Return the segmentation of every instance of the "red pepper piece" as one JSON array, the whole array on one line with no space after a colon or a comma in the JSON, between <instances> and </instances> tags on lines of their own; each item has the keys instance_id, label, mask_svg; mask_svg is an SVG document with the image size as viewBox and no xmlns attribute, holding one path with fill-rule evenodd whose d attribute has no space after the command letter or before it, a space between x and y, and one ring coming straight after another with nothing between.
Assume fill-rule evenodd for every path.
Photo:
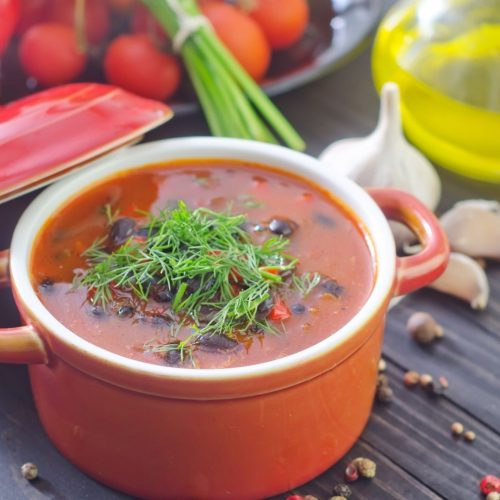
<instances>
[{"instance_id":1,"label":"red pepper piece","mask_svg":"<svg viewBox=\"0 0 500 500\"><path fill-rule=\"evenodd\" d=\"M304 497L300 495L298 495L294 494L296 495L291 495L287 496L286 500L303 500Z\"/></svg>"},{"instance_id":2,"label":"red pepper piece","mask_svg":"<svg viewBox=\"0 0 500 500\"><path fill-rule=\"evenodd\" d=\"M344 473L344 477L347 482L352 482L357 481L359 477L359 473L357 468L353 463L349 463L346 468Z\"/></svg>"},{"instance_id":3,"label":"red pepper piece","mask_svg":"<svg viewBox=\"0 0 500 500\"><path fill-rule=\"evenodd\" d=\"M277 299L274 305L268 314L267 318L274 321L280 321L288 319L292 315L288 307L285 302L280 299Z\"/></svg>"},{"instance_id":4,"label":"red pepper piece","mask_svg":"<svg viewBox=\"0 0 500 500\"><path fill-rule=\"evenodd\" d=\"M480 483L480 487L481 491L484 495L494 492L500 492L500 478L492 475L487 475L482 478Z\"/></svg>"}]
</instances>

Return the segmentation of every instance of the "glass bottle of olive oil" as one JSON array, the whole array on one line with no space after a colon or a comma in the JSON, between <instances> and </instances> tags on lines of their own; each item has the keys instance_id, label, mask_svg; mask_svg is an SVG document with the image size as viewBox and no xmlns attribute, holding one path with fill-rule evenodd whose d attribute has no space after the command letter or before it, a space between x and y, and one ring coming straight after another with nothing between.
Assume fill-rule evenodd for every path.
<instances>
[{"instance_id":1,"label":"glass bottle of olive oil","mask_svg":"<svg viewBox=\"0 0 500 500\"><path fill-rule=\"evenodd\" d=\"M378 91L386 81L394 81L400 85L404 128L409 138L432 160L463 175L487 181L500 183L500 0L403 0L393 7L382 22L376 37L372 60L374 80Z\"/></svg>"}]
</instances>

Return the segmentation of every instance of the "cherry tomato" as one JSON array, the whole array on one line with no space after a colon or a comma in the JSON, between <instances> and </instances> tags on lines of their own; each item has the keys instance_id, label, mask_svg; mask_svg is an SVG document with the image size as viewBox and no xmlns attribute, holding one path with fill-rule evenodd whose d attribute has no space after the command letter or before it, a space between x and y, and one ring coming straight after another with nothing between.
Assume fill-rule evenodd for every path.
<instances>
[{"instance_id":1,"label":"cherry tomato","mask_svg":"<svg viewBox=\"0 0 500 500\"><path fill-rule=\"evenodd\" d=\"M161 43L166 41L168 39L167 35L162 27L146 7L138 3L133 10L131 21L131 29L133 33L147 34L151 38L153 42Z\"/></svg>"},{"instance_id":2,"label":"cherry tomato","mask_svg":"<svg viewBox=\"0 0 500 500\"><path fill-rule=\"evenodd\" d=\"M18 0L0 0L0 56L8 44L18 19L19 13L19 4Z\"/></svg>"},{"instance_id":3,"label":"cherry tomato","mask_svg":"<svg viewBox=\"0 0 500 500\"><path fill-rule=\"evenodd\" d=\"M181 73L179 62L173 57L158 50L147 35L122 35L113 40L107 50L104 61L104 67L107 80L111 83L142 96L159 100L164 100L170 97L177 89L180 83Z\"/></svg>"},{"instance_id":4,"label":"cherry tomato","mask_svg":"<svg viewBox=\"0 0 500 500\"><path fill-rule=\"evenodd\" d=\"M240 0L244 9L246 3L251 5L246 10L249 14L259 25L262 29L270 45L274 49L284 49L289 47L300 39L303 35L309 21L309 10L307 0L253 0L250 2L244 0Z\"/></svg>"},{"instance_id":5,"label":"cherry tomato","mask_svg":"<svg viewBox=\"0 0 500 500\"><path fill-rule=\"evenodd\" d=\"M229 50L239 62L254 79L258 81L264 76L269 66L271 54L269 45L262 31L256 22L233 6L221 2L213 1L204 1L199 3L203 13L209 19L216 33Z\"/></svg>"},{"instance_id":6,"label":"cherry tomato","mask_svg":"<svg viewBox=\"0 0 500 500\"><path fill-rule=\"evenodd\" d=\"M48 3L49 0L20 0L20 13L19 20L16 27L16 33L20 35L24 34L28 29L35 25L47 21Z\"/></svg>"},{"instance_id":7,"label":"cherry tomato","mask_svg":"<svg viewBox=\"0 0 500 500\"><path fill-rule=\"evenodd\" d=\"M36 79L41 86L52 86L67 83L76 79L84 68L86 61L86 54L80 51L77 42L75 30L68 26L57 23L42 23L31 28L23 35L19 47L19 54L21 63L26 73Z\"/></svg>"},{"instance_id":8,"label":"cherry tomato","mask_svg":"<svg viewBox=\"0 0 500 500\"><path fill-rule=\"evenodd\" d=\"M107 37L110 30L110 18L107 4L102 0L85 0L85 33L88 41L93 44L99 44ZM51 21L57 22L71 26L75 26L75 0L50 0L50 9L48 19Z\"/></svg>"}]
</instances>

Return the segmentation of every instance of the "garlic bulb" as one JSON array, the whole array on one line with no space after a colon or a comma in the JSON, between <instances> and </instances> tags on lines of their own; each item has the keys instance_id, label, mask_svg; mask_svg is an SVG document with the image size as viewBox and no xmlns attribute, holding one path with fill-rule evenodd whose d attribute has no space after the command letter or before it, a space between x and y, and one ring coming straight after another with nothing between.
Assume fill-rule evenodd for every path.
<instances>
[{"instance_id":1,"label":"garlic bulb","mask_svg":"<svg viewBox=\"0 0 500 500\"><path fill-rule=\"evenodd\" d=\"M440 180L435 170L428 160L417 150L407 142L402 132L398 86L393 83L386 83L382 89L381 98L381 107L378 125L374 131L368 137L342 140L334 143L325 149L319 159L336 170L339 174L347 176L362 186L391 187L402 189L412 194L430 209L435 210L439 201L441 193L441 187Z\"/></svg>"}]
</instances>

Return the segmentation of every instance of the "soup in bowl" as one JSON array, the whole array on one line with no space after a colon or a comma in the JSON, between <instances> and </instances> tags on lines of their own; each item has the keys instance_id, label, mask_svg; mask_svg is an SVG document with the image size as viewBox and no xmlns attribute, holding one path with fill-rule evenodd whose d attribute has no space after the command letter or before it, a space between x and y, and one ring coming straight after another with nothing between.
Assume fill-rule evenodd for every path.
<instances>
[{"instance_id":1,"label":"soup in bowl","mask_svg":"<svg viewBox=\"0 0 500 500\"><path fill-rule=\"evenodd\" d=\"M100 161L44 191L28 208L17 225L10 250L10 280L25 326L0 332L0 361L28 363L36 407L46 432L63 454L89 475L111 486L144 498L257 498L283 492L312 478L338 460L356 440L368 419L374 394L386 312L391 297L416 289L435 279L446 267L448 247L435 217L410 195L392 190L373 190L370 195L350 181L338 177L313 158L276 146L231 139L191 138L145 144ZM423 250L417 255L398 259L385 215L407 223L422 240Z\"/></svg>"}]
</instances>

